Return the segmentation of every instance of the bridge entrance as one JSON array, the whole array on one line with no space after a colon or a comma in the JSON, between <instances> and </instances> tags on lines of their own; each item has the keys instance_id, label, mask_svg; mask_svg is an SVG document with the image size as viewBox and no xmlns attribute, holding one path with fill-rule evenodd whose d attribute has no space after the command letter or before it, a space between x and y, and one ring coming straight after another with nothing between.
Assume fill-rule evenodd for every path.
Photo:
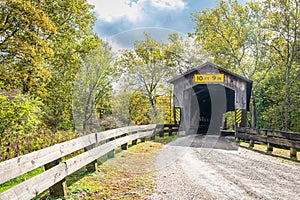
<instances>
[{"instance_id":1,"label":"bridge entrance","mask_svg":"<svg viewBox=\"0 0 300 200\"><path fill-rule=\"evenodd\" d=\"M224 114L229 111L235 111L236 115L235 116L236 126L241 127L247 126L247 111L249 111L249 105L252 86L252 81L211 63L205 63L199 67L175 78L170 81L174 86L173 98L175 110L181 109L181 120L176 122L180 124L180 129L188 134L202 133L203 134L219 134Z\"/></svg>"},{"instance_id":2,"label":"bridge entrance","mask_svg":"<svg viewBox=\"0 0 300 200\"><path fill-rule=\"evenodd\" d=\"M235 93L232 89L216 84L206 85L208 84L199 84L195 86L189 91L192 95L190 105L187 104L186 106L191 106L190 112L191 120L190 127L191 131L199 133L209 133L211 134L218 133L224 119L224 114L229 111L234 111L234 107Z\"/></svg>"}]
</instances>

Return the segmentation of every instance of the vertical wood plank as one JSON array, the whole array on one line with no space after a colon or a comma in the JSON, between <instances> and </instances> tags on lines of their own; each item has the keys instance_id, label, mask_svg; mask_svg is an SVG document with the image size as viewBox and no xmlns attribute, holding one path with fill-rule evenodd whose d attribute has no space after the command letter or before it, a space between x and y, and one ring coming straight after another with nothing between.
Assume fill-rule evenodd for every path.
<instances>
[{"instance_id":1,"label":"vertical wood plank","mask_svg":"<svg viewBox=\"0 0 300 200\"><path fill-rule=\"evenodd\" d=\"M115 157L115 150L113 150L107 153L107 158L110 159ZM106 141L108 142L115 140L113 139L115 138L111 138Z\"/></svg>"},{"instance_id":2,"label":"vertical wood plank","mask_svg":"<svg viewBox=\"0 0 300 200\"><path fill-rule=\"evenodd\" d=\"M172 136L172 126L167 127L169 128L168 131L169 136Z\"/></svg>"},{"instance_id":3,"label":"vertical wood plank","mask_svg":"<svg viewBox=\"0 0 300 200\"><path fill-rule=\"evenodd\" d=\"M162 137L160 138L164 137L164 127L160 129L159 132L159 137Z\"/></svg>"},{"instance_id":4,"label":"vertical wood plank","mask_svg":"<svg viewBox=\"0 0 300 200\"><path fill-rule=\"evenodd\" d=\"M273 145L271 143L267 143L267 153L272 154L273 150Z\"/></svg>"},{"instance_id":5,"label":"vertical wood plank","mask_svg":"<svg viewBox=\"0 0 300 200\"><path fill-rule=\"evenodd\" d=\"M254 140L252 139L250 139L249 146L249 148L254 148Z\"/></svg>"},{"instance_id":6,"label":"vertical wood plank","mask_svg":"<svg viewBox=\"0 0 300 200\"><path fill-rule=\"evenodd\" d=\"M132 141L132 145L137 145L137 139Z\"/></svg>"},{"instance_id":7,"label":"vertical wood plank","mask_svg":"<svg viewBox=\"0 0 300 200\"><path fill-rule=\"evenodd\" d=\"M151 141L155 140L155 134L153 134L150 138Z\"/></svg>"},{"instance_id":8,"label":"vertical wood plank","mask_svg":"<svg viewBox=\"0 0 300 200\"><path fill-rule=\"evenodd\" d=\"M297 149L293 147L290 147L290 158L295 159L297 159Z\"/></svg>"},{"instance_id":9,"label":"vertical wood plank","mask_svg":"<svg viewBox=\"0 0 300 200\"><path fill-rule=\"evenodd\" d=\"M55 184L49 188L49 190L50 196L54 197L65 196L67 195L67 187L66 180L64 177L64 179ZM58 159L45 165L45 170L47 170L61 163L61 159L62 158Z\"/></svg>"},{"instance_id":10,"label":"vertical wood plank","mask_svg":"<svg viewBox=\"0 0 300 200\"><path fill-rule=\"evenodd\" d=\"M124 143L126 144L122 144L121 147L122 150L127 150L128 148L128 143Z\"/></svg>"}]
</instances>

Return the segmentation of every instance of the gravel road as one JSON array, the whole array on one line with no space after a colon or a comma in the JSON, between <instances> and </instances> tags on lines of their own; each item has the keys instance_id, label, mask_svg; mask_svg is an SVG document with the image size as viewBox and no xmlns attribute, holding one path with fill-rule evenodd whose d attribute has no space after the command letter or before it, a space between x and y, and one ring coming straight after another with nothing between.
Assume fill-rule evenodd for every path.
<instances>
[{"instance_id":1,"label":"gravel road","mask_svg":"<svg viewBox=\"0 0 300 200\"><path fill-rule=\"evenodd\" d=\"M242 199L246 200L251 199L265 199L276 200L274 199L295 200L300 199L300 164L254 152L237 146L224 137L194 135L190 135L176 140L165 146L158 154L157 160L155 164L157 171L155 174L155 194L151 195L151 199L170 199L186 200L193 199L197 200L202 199L208 200L213 199L231 199Z\"/></svg>"}]
</instances>

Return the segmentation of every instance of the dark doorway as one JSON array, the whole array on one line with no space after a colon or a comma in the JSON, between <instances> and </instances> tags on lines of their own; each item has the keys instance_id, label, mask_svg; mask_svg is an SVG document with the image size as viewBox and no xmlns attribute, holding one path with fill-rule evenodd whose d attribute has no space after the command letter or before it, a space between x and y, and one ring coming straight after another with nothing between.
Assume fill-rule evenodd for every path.
<instances>
[{"instance_id":1,"label":"dark doorway","mask_svg":"<svg viewBox=\"0 0 300 200\"><path fill-rule=\"evenodd\" d=\"M230 111L234 111L235 107L235 94L234 90L228 88L222 85L218 84L200 84L193 87L193 91L196 98L190 103L195 104L191 107L198 107L198 109L191 109L191 116L197 115L197 120L193 120L191 126L198 126L197 133L200 134L220 134L220 127L222 126L222 122L223 116L226 112Z\"/></svg>"}]
</instances>

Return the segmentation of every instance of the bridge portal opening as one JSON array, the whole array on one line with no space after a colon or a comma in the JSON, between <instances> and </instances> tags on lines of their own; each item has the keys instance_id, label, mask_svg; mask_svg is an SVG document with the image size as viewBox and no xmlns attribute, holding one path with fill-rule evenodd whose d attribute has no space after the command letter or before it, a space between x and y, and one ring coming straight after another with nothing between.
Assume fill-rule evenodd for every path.
<instances>
[{"instance_id":1,"label":"bridge portal opening","mask_svg":"<svg viewBox=\"0 0 300 200\"><path fill-rule=\"evenodd\" d=\"M211 63L206 63L196 68L169 81L174 85L173 95L173 99L175 110L181 109L180 129L187 134L193 134L197 133L208 134L219 134L224 118L225 113L231 111L235 111L235 127L243 127L247 126L247 110L248 112L252 86L252 81Z\"/></svg>"},{"instance_id":2,"label":"bridge portal opening","mask_svg":"<svg viewBox=\"0 0 300 200\"><path fill-rule=\"evenodd\" d=\"M190 132L205 134L219 134L220 129L223 125L224 119L226 112L235 110L235 104L234 106L235 98L235 91L222 85L216 84L210 84L212 85L204 84L199 84L192 87L191 95L192 94L190 107L191 107L190 111L191 121L190 128Z\"/></svg>"}]
</instances>

